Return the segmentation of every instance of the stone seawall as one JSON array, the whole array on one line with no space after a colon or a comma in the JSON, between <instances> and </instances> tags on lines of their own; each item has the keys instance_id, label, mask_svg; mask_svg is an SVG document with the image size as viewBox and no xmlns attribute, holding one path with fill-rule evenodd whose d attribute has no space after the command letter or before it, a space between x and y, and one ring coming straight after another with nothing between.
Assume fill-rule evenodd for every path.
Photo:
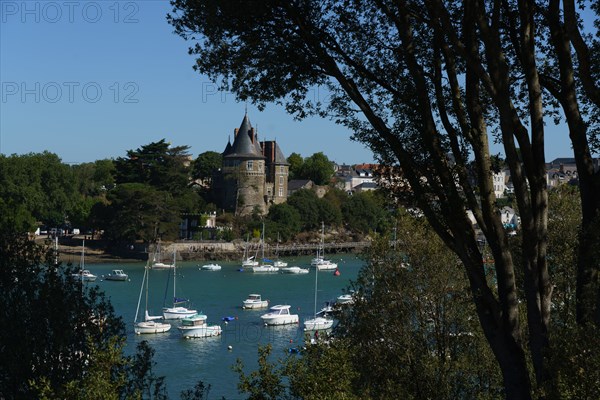
<instances>
[{"instance_id":1,"label":"stone seawall","mask_svg":"<svg viewBox=\"0 0 600 400\"><path fill-rule=\"evenodd\" d=\"M179 260L241 260L244 254L245 242L174 242L176 243L163 244L163 254L172 254L175 250ZM274 257L277 253L281 256L298 256L316 254L319 244L301 244L295 243L293 244L275 246L266 244L264 251L265 257ZM324 245L326 254L343 253L351 252L356 253L360 252L371 244L369 242L363 242L328 243ZM258 254L260 256L262 249L257 253L257 249L258 244L254 243L249 245L249 252L251 255Z\"/></svg>"}]
</instances>

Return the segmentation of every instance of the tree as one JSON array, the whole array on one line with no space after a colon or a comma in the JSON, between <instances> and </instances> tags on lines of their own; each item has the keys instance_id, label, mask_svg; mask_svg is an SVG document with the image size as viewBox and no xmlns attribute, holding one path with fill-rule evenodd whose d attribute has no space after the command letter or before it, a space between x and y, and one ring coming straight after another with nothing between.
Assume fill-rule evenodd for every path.
<instances>
[{"instance_id":1,"label":"tree","mask_svg":"<svg viewBox=\"0 0 600 400\"><path fill-rule=\"evenodd\" d=\"M131 243L139 239L147 243L153 242L160 237L171 240L177 237L178 232L179 210L174 199L169 192L158 190L151 186L138 183L129 183L119 185L109 193L108 199L110 204L96 210L96 214L102 219L106 238L115 242L122 242Z\"/></svg>"},{"instance_id":2,"label":"tree","mask_svg":"<svg viewBox=\"0 0 600 400\"><path fill-rule=\"evenodd\" d=\"M312 180L316 185L327 185L334 173L334 169L332 164L329 160L328 157L321 152L318 152L305 159L300 170L299 177Z\"/></svg>"},{"instance_id":3,"label":"tree","mask_svg":"<svg viewBox=\"0 0 600 400\"><path fill-rule=\"evenodd\" d=\"M600 259L594 250L600 248L596 225L600 201L597 174L591 167L591 149L587 135L597 123L598 91L596 60L597 42L589 45L577 22L578 15L573 0L564 1L565 18L560 20L560 0L552 0L548 11L533 1L503 2L421 0L346 2L266 2L262 3L173 0L174 12L168 19L181 37L196 41L191 51L198 57L194 68L226 86L242 100L249 100L263 108L267 102L282 102L290 112L301 118L311 113L335 116L336 121L350 127L354 138L370 145L382 163L402 173L398 189L420 208L437 234L461 259L481 327L502 371L506 398L528 398L533 394L526 359L531 358L536 384L543 387L550 379L547 360L551 357L550 326L552 288L547 261L547 198L544 151L546 111L556 111L545 90L553 94L565 114L583 178L582 187L583 218L593 222L584 226L578 267L578 313L580 322L600 322L598 275ZM522 286L517 288L515 260L495 204L492 177L492 160L489 148L492 137L501 143L515 188L515 197L521 218ZM495 263L496 281L485 280L485 268L475 229L465 212L470 209L490 247ZM314 103L307 95L314 85L325 85L332 100L327 104ZM542 47L550 61L539 67L536 52ZM574 74L570 46L576 49L579 75ZM558 73L543 75L546 65L555 66ZM550 42L540 33L550 30ZM467 168L472 157L475 169Z\"/></svg>"},{"instance_id":4,"label":"tree","mask_svg":"<svg viewBox=\"0 0 600 400\"><path fill-rule=\"evenodd\" d=\"M215 172L221 168L222 162L222 154L212 151L207 151L200 154L194 162L192 169L192 177L201 181L203 185L210 187L212 183L212 179Z\"/></svg>"},{"instance_id":5,"label":"tree","mask_svg":"<svg viewBox=\"0 0 600 400\"><path fill-rule=\"evenodd\" d=\"M383 204L379 202L373 192L360 192L348 197L347 201L343 203L342 207L343 219L346 223L348 228L354 231L365 234L371 231L377 231L382 232L385 227L389 225L390 215L386 211Z\"/></svg>"},{"instance_id":6,"label":"tree","mask_svg":"<svg viewBox=\"0 0 600 400\"><path fill-rule=\"evenodd\" d=\"M424 218L416 218L401 209L397 219L398 241L392 244L388 235L378 237L364 255L369 263L361 271L353 287L355 292L354 303L351 308L341 310L340 323L334 335L346 340L356 374L357 393L366 393L373 398L447 399L466 398L499 398L502 391L500 372L486 343L482 330L472 318L474 305L470 303L466 280L456 257L434 233L431 227Z\"/></svg>"},{"instance_id":7,"label":"tree","mask_svg":"<svg viewBox=\"0 0 600 400\"><path fill-rule=\"evenodd\" d=\"M300 174L304 161L303 157L299 154L294 152L287 158L287 162L291 165L289 165L289 179L300 179L301 173Z\"/></svg>"},{"instance_id":8,"label":"tree","mask_svg":"<svg viewBox=\"0 0 600 400\"><path fill-rule=\"evenodd\" d=\"M57 155L47 152L33 153L19 156L15 155L8 157L0 154L0 196L6 203L19 204L21 210L30 214L32 218L36 221L49 226L60 226L65 223L77 196L73 182L71 170L67 165L62 163Z\"/></svg>"},{"instance_id":9,"label":"tree","mask_svg":"<svg viewBox=\"0 0 600 400\"><path fill-rule=\"evenodd\" d=\"M269 212L267 217L270 222L267 226L268 230L267 231L272 238L277 238L277 234L281 240L286 241L292 239L295 235L299 233L302 225L300 214L297 209L286 203L272 205L269 209Z\"/></svg>"},{"instance_id":10,"label":"tree","mask_svg":"<svg viewBox=\"0 0 600 400\"><path fill-rule=\"evenodd\" d=\"M116 180L117 184L129 183L141 183L151 185L157 189L169 192L173 194L178 194L185 191L189 185L189 173L187 165L189 159L188 146L178 146L172 147L163 138L160 141L151 143L140 147L139 149L127 151L127 157L120 157L115 160L116 174Z\"/></svg>"}]
</instances>

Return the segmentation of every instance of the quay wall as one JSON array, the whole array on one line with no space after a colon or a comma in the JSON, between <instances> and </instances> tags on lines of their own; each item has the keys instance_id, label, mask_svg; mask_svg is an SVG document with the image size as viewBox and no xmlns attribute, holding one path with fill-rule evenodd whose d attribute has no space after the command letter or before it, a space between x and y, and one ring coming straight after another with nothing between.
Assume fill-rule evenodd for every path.
<instances>
[{"instance_id":1,"label":"quay wall","mask_svg":"<svg viewBox=\"0 0 600 400\"><path fill-rule=\"evenodd\" d=\"M241 260L245 250L245 242L227 242L187 241L185 242L176 242L168 244L163 244L163 254L171 254L176 250L178 260ZM316 254L319 244L305 244L293 243L295 244L281 245L278 246L266 244L264 251L265 257L275 257L277 254L282 257L289 256L298 256ZM367 241L361 242L326 243L324 247L326 255L338 253L360 252L371 244ZM249 244L248 254L252 255L257 254L259 258L262 253L257 244Z\"/></svg>"}]
</instances>

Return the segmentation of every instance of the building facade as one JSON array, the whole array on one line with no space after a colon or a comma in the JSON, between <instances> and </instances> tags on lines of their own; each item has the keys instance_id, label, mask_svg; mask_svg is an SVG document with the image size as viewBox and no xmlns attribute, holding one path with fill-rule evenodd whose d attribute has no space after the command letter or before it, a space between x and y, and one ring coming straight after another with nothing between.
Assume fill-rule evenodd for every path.
<instances>
[{"instance_id":1,"label":"building facade","mask_svg":"<svg viewBox=\"0 0 600 400\"><path fill-rule=\"evenodd\" d=\"M221 207L227 211L233 212L237 215L248 215L253 213L266 214L271 204L279 204L287 201L287 192L289 165L276 141L259 141L257 133L251 124L246 113L239 128L235 128L233 144L229 141L223 153L223 161L216 188L220 195Z\"/></svg>"}]
</instances>

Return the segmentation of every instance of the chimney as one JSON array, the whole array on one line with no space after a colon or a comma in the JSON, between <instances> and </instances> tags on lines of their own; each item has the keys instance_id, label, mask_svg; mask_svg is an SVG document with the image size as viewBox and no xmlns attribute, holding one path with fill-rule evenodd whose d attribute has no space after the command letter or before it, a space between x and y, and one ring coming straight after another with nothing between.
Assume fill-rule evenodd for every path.
<instances>
[{"instance_id":1,"label":"chimney","mask_svg":"<svg viewBox=\"0 0 600 400\"><path fill-rule=\"evenodd\" d=\"M271 162L274 162L275 160L275 142L273 142L275 141L271 142Z\"/></svg>"},{"instance_id":2,"label":"chimney","mask_svg":"<svg viewBox=\"0 0 600 400\"><path fill-rule=\"evenodd\" d=\"M236 138L239 130L239 128L234 128L234 139Z\"/></svg>"}]
</instances>

